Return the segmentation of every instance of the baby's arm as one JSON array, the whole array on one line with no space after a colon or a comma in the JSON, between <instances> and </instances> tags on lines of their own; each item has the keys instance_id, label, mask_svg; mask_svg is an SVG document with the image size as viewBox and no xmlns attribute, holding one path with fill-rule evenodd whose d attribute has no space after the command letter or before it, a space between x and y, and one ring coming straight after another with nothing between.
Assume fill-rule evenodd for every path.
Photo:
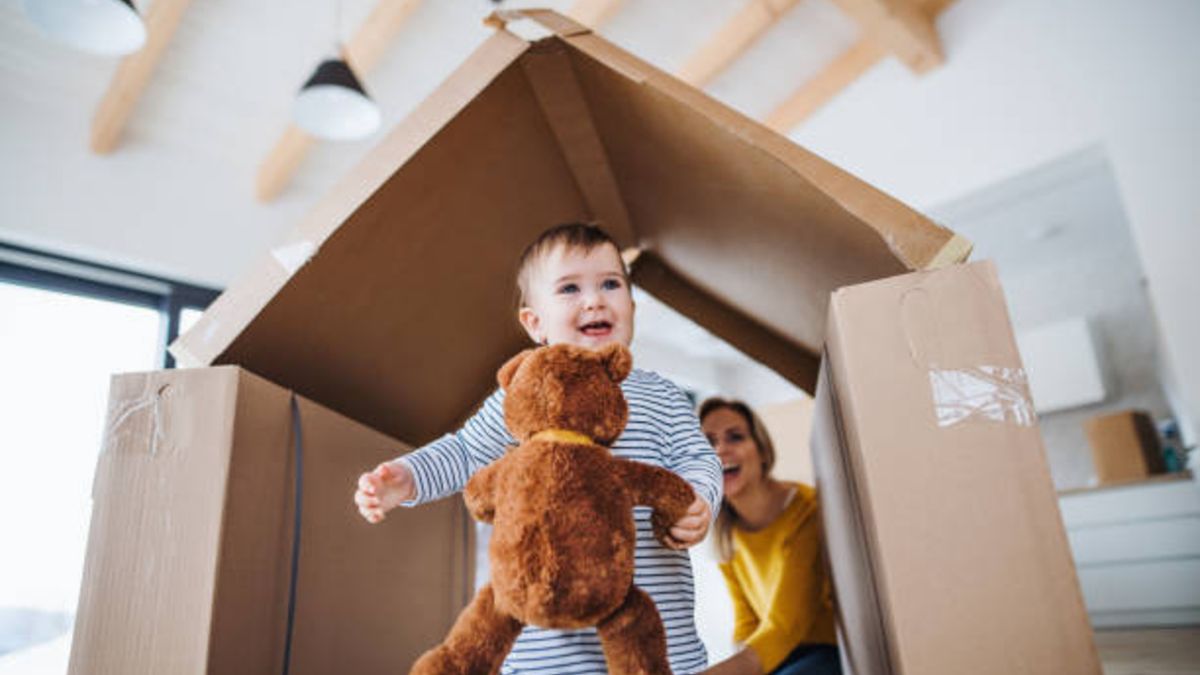
<instances>
[{"instance_id":1,"label":"baby's arm","mask_svg":"<svg viewBox=\"0 0 1200 675\"><path fill-rule=\"evenodd\" d=\"M721 463L700 429L699 422L691 403L680 389L668 380L662 379L665 389L662 399L669 408L669 418L674 420L665 439L664 462L667 468L688 482L695 491L697 497L688 508L685 516L672 524L671 533L675 548L687 548L701 542L707 534L722 498L722 478Z\"/></svg>"},{"instance_id":2,"label":"baby's arm","mask_svg":"<svg viewBox=\"0 0 1200 675\"><path fill-rule=\"evenodd\" d=\"M503 391L498 389L460 429L402 457L391 460L360 476L355 501L363 517L373 524L379 522L389 510L398 506L413 506L449 496L462 490L476 471L503 456L506 446L516 443L506 428L503 413Z\"/></svg>"},{"instance_id":3,"label":"baby's arm","mask_svg":"<svg viewBox=\"0 0 1200 675\"><path fill-rule=\"evenodd\" d=\"M631 494L635 504L652 506L654 510L651 519L653 529L656 537L666 545L675 548L677 543L669 531L671 526L686 515L689 507L696 499L694 492L684 479L665 469L631 460L613 459L614 470Z\"/></svg>"}]
</instances>

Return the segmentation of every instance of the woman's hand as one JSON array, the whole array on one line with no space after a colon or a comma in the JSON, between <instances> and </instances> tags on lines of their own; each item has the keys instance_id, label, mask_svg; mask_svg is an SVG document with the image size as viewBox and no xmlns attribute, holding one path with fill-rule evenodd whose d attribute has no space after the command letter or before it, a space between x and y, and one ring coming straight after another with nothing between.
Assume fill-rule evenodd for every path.
<instances>
[{"instance_id":1,"label":"woman's hand","mask_svg":"<svg viewBox=\"0 0 1200 675\"><path fill-rule=\"evenodd\" d=\"M669 533L671 541L667 543L672 549L681 550L689 548L701 542L707 534L711 521L711 510L708 504L700 497L696 497L683 516L670 527Z\"/></svg>"}]
</instances>

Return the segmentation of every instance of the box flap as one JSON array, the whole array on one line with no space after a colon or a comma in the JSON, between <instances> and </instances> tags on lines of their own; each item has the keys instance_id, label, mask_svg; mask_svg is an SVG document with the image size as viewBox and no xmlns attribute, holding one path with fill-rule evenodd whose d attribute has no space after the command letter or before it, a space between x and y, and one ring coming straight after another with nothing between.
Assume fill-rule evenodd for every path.
<instances>
[{"instance_id":1,"label":"box flap","mask_svg":"<svg viewBox=\"0 0 1200 675\"><path fill-rule=\"evenodd\" d=\"M818 486L826 548L836 594L839 640L845 646L842 656L853 675L887 675L894 672L888 641L889 637L880 595L869 522L865 517L864 506L848 433L834 380L839 378L830 374L832 360L827 356L822 363L815 399L811 444L814 473Z\"/></svg>"},{"instance_id":2,"label":"box flap","mask_svg":"<svg viewBox=\"0 0 1200 675\"><path fill-rule=\"evenodd\" d=\"M523 247L549 225L574 220L601 220L623 247L639 247L668 274L641 274L671 282L674 298L648 280L645 288L806 389L813 388L829 292L840 286L963 259L970 248L962 239L756 123L598 37L544 13L534 17L555 34L532 44L500 29L324 199L289 239L223 295L171 351L184 365L238 364L407 442L422 443L451 427L494 387L494 370L526 342L515 320L514 266Z\"/></svg>"}]
</instances>

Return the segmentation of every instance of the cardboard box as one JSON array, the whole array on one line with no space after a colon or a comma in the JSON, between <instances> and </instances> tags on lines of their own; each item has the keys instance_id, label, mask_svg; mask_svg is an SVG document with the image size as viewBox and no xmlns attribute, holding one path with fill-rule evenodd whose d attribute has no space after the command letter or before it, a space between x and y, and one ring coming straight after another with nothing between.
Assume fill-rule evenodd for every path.
<instances>
[{"instance_id":1,"label":"cardboard box","mask_svg":"<svg viewBox=\"0 0 1200 675\"><path fill-rule=\"evenodd\" d=\"M75 675L155 673L280 673L286 639L297 477L290 392L236 367L118 375L112 381L106 432L93 490L94 508L69 670ZM301 525L290 673L402 673L428 645L440 640L466 599L469 580L465 513L457 500L419 510L399 511L374 528L359 518L351 499L358 473L404 448L401 443L309 401L297 399L302 440Z\"/></svg>"},{"instance_id":2,"label":"cardboard box","mask_svg":"<svg viewBox=\"0 0 1200 675\"><path fill-rule=\"evenodd\" d=\"M855 675L1099 674L1099 663L1003 296L992 264L985 262L902 276L838 290L831 301L825 359L819 386L812 444L847 659Z\"/></svg>"},{"instance_id":3,"label":"cardboard box","mask_svg":"<svg viewBox=\"0 0 1200 675\"><path fill-rule=\"evenodd\" d=\"M1146 478L1153 474L1164 473L1166 469L1156 428L1150 416L1143 411L1127 410L1091 418L1084 422L1084 429L1092 450L1092 455L1096 478L1099 484L1117 483Z\"/></svg>"}]
</instances>

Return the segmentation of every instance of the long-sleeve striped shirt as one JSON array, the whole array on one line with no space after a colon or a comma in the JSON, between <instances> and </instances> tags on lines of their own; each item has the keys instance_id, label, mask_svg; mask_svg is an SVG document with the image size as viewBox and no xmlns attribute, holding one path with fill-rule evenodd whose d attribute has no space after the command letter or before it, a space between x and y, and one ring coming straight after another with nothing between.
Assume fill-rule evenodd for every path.
<instances>
[{"instance_id":1,"label":"long-sleeve striped shirt","mask_svg":"<svg viewBox=\"0 0 1200 675\"><path fill-rule=\"evenodd\" d=\"M722 474L719 460L701 432L692 406L679 387L654 372L634 369L621 386L630 409L626 428L611 449L615 456L666 468L683 477L716 513L721 498ZM671 668L674 673L692 673L707 667L707 655L694 623L694 584L689 554L664 547L653 535L650 520L651 508L638 506L633 510L637 531L634 583L652 597L665 627ZM448 434L402 458L414 475L417 493L408 506L434 501L462 490L475 471L500 458L515 441L505 425L503 410L503 390L496 390L458 432ZM602 649L595 629L565 631L526 626L502 667L503 674L551 673L557 675L603 674L607 672Z\"/></svg>"}]
</instances>

